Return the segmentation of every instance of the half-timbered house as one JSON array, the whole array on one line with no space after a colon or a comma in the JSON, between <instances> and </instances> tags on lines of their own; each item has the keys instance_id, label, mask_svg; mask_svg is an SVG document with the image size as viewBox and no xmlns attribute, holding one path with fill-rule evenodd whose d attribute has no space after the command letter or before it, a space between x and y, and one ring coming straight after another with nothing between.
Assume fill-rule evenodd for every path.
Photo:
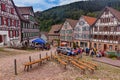
<instances>
[{"instance_id":1,"label":"half-timbered house","mask_svg":"<svg viewBox=\"0 0 120 80\"><path fill-rule=\"evenodd\" d=\"M78 21L79 20L66 19L66 20L62 26L60 33L60 39L61 45L62 43L67 45L68 46L72 47L73 46L73 42L74 38L73 36L74 32L73 34L74 28L75 26Z\"/></svg>"},{"instance_id":2,"label":"half-timbered house","mask_svg":"<svg viewBox=\"0 0 120 80\"><path fill-rule=\"evenodd\" d=\"M95 48L102 50L118 50L119 47L120 49L120 12L110 7L106 7L102 12L98 18L93 26L92 31L92 47Z\"/></svg>"},{"instance_id":3,"label":"half-timbered house","mask_svg":"<svg viewBox=\"0 0 120 80\"><path fill-rule=\"evenodd\" d=\"M18 12L20 17L21 23L21 42L24 41L28 41L29 43L29 40L36 38L40 37L39 36L39 26L35 19L34 10L33 12L33 7L31 6L27 6L29 7L17 7Z\"/></svg>"},{"instance_id":4,"label":"half-timbered house","mask_svg":"<svg viewBox=\"0 0 120 80\"><path fill-rule=\"evenodd\" d=\"M9 44L13 44L17 42L19 42L20 38L20 22L17 10L16 9L15 5L13 1L14 0L0 0L0 45L3 45L1 46Z\"/></svg>"},{"instance_id":5,"label":"half-timbered house","mask_svg":"<svg viewBox=\"0 0 120 80\"><path fill-rule=\"evenodd\" d=\"M79 20L74 28L74 42L76 42L76 46L77 45L81 47L85 48L87 48L85 47L90 48L90 42L91 36L90 29L92 25L96 20L96 18L87 16L81 16Z\"/></svg>"}]
</instances>

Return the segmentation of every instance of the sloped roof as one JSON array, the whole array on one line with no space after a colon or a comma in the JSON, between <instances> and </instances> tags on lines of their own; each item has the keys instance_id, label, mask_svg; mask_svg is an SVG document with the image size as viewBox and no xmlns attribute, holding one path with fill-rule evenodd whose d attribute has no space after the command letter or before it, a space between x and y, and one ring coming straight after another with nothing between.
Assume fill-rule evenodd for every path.
<instances>
[{"instance_id":1,"label":"sloped roof","mask_svg":"<svg viewBox=\"0 0 120 80\"><path fill-rule=\"evenodd\" d=\"M93 25L96 20L96 18L87 16L83 16L83 17L87 22L90 26Z\"/></svg>"},{"instance_id":2,"label":"sloped roof","mask_svg":"<svg viewBox=\"0 0 120 80\"><path fill-rule=\"evenodd\" d=\"M72 27L73 28L74 28L78 21L79 20L67 19L66 18L67 23L68 21L69 23Z\"/></svg>"},{"instance_id":3,"label":"sloped roof","mask_svg":"<svg viewBox=\"0 0 120 80\"><path fill-rule=\"evenodd\" d=\"M60 30L62 26L62 24L56 24L58 25L53 25L50 30L48 34L57 35L59 35ZM54 32L59 32L57 33Z\"/></svg>"},{"instance_id":4,"label":"sloped roof","mask_svg":"<svg viewBox=\"0 0 120 80\"><path fill-rule=\"evenodd\" d=\"M22 14L22 12L20 8L18 7L16 7L16 8L18 12L18 14L21 20L23 20L28 22L30 21L26 19Z\"/></svg>"},{"instance_id":5,"label":"sloped roof","mask_svg":"<svg viewBox=\"0 0 120 80\"><path fill-rule=\"evenodd\" d=\"M120 11L117 10L110 7L105 7L117 18L120 22Z\"/></svg>"},{"instance_id":6,"label":"sloped roof","mask_svg":"<svg viewBox=\"0 0 120 80\"><path fill-rule=\"evenodd\" d=\"M26 7L18 7L21 12L21 14L30 14L32 9L33 13L34 13L32 6L28 6Z\"/></svg>"}]
</instances>

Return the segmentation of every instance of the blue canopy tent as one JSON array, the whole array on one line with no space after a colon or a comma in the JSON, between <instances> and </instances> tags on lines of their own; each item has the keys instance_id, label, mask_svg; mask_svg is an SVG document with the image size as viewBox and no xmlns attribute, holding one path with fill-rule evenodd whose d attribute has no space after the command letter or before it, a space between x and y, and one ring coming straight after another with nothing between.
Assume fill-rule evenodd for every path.
<instances>
[{"instance_id":1,"label":"blue canopy tent","mask_svg":"<svg viewBox=\"0 0 120 80\"><path fill-rule=\"evenodd\" d=\"M46 43L43 39L39 38L37 38L31 42L41 44L46 44Z\"/></svg>"}]
</instances>

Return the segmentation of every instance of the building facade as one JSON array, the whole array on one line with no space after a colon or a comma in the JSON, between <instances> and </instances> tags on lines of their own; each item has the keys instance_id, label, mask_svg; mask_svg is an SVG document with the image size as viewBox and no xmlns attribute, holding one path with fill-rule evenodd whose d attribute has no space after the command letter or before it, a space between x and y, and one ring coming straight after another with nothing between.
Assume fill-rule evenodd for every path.
<instances>
[{"instance_id":1,"label":"building facade","mask_svg":"<svg viewBox=\"0 0 120 80\"><path fill-rule=\"evenodd\" d=\"M73 31L75 26L77 22L77 20L67 19L66 20L62 26L60 33L60 40L61 44L64 43L68 44L66 45L72 47L73 45L73 39L74 41L73 35Z\"/></svg>"},{"instance_id":2,"label":"building facade","mask_svg":"<svg viewBox=\"0 0 120 80\"><path fill-rule=\"evenodd\" d=\"M16 9L15 5L13 1L14 0L0 0L0 46L13 44L13 45L17 42L19 42L21 34L20 33L20 21L17 10Z\"/></svg>"},{"instance_id":3,"label":"building facade","mask_svg":"<svg viewBox=\"0 0 120 80\"><path fill-rule=\"evenodd\" d=\"M94 47L100 50L106 50L104 51L109 50L116 50L120 49L120 12L112 8L108 7L106 7L102 12L96 21L92 28L92 45L93 49Z\"/></svg>"},{"instance_id":4,"label":"building facade","mask_svg":"<svg viewBox=\"0 0 120 80\"><path fill-rule=\"evenodd\" d=\"M57 25L53 25L50 30L48 34L48 38L49 42L55 46L58 46L59 45L60 37L60 32L62 25L63 24L59 24Z\"/></svg>"},{"instance_id":5,"label":"building facade","mask_svg":"<svg viewBox=\"0 0 120 80\"><path fill-rule=\"evenodd\" d=\"M86 48L86 47L90 48L90 37L91 39L90 29L92 25L96 20L97 19L92 17L86 16L81 16L74 29L74 43L75 41L77 45L81 47Z\"/></svg>"},{"instance_id":6,"label":"building facade","mask_svg":"<svg viewBox=\"0 0 120 80\"><path fill-rule=\"evenodd\" d=\"M35 19L34 12L32 6L28 7L17 7L17 11L18 10L21 22L21 42L24 41L28 41L32 39L40 37L39 36L39 26Z\"/></svg>"}]
</instances>

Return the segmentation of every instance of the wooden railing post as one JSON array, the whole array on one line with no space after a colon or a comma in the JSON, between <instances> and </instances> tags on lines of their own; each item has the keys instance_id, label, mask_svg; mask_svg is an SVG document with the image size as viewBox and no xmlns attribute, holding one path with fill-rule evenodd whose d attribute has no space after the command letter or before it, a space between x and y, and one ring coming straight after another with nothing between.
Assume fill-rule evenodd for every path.
<instances>
[{"instance_id":1,"label":"wooden railing post","mask_svg":"<svg viewBox=\"0 0 120 80\"><path fill-rule=\"evenodd\" d=\"M15 58L14 60L14 65L15 75L17 75L17 62Z\"/></svg>"},{"instance_id":2,"label":"wooden railing post","mask_svg":"<svg viewBox=\"0 0 120 80\"><path fill-rule=\"evenodd\" d=\"M31 56L29 56L29 60L31 63ZM32 65L30 65L30 68L32 68Z\"/></svg>"}]
</instances>

